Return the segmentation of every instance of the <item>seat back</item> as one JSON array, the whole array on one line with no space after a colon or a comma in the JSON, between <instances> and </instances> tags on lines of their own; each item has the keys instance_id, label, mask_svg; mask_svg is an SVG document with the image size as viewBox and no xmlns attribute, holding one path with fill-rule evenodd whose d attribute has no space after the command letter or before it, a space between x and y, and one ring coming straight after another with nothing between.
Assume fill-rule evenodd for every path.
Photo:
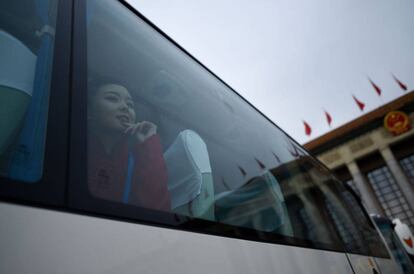
<instances>
[{"instance_id":1,"label":"seat back","mask_svg":"<svg viewBox=\"0 0 414 274\"><path fill-rule=\"evenodd\" d=\"M269 171L265 171L262 175L252 178L244 185L237 189L221 193L216 196L215 206L216 210L216 217L218 221L228 224L255 229L260 231L281 233L284 235L289 235L293 236L293 232L289 218L283 194L280 187L279 183L276 179Z\"/></svg>"},{"instance_id":2,"label":"seat back","mask_svg":"<svg viewBox=\"0 0 414 274\"><path fill-rule=\"evenodd\" d=\"M32 97L34 77L35 73L36 57L22 42L3 30L0 30L0 118L0 159L7 156L6 153L9 153L10 148L23 124L23 120Z\"/></svg>"},{"instance_id":3,"label":"seat back","mask_svg":"<svg viewBox=\"0 0 414 274\"><path fill-rule=\"evenodd\" d=\"M35 0L36 13L42 23L42 27L38 34L40 43L36 53L37 57L33 85L33 92L30 103L27 109L24 120L24 125L17 140L17 146L13 153L8 176L13 179L26 181L28 183L32 183L36 182L42 177L43 171L43 162L45 149L46 131L48 112L52 64L54 41L54 29L49 24L51 19L48 13L56 8L57 1L49 1Z\"/></svg>"},{"instance_id":4,"label":"seat back","mask_svg":"<svg viewBox=\"0 0 414 274\"><path fill-rule=\"evenodd\" d=\"M172 211L178 213L189 216L201 218L210 220L214 220L214 190L212 174L207 146L200 136L195 132L191 130L185 130L180 133L172 144L164 154L168 173L168 186L171 196Z\"/></svg>"}]
</instances>

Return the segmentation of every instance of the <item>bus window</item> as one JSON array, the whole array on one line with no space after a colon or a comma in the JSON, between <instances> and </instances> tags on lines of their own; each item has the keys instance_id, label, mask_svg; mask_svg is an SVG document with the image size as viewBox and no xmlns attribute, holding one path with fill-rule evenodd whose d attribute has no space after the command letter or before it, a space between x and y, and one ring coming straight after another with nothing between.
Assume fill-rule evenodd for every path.
<instances>
[{"instance_id":1,"label":"bus window","mask_svg":"<svg viewBox=\"0 0 414 274\"><path fill-rule=\"evenodd\" d=\"M354 220L342 194L345 189L335 189L338 182L328 170L323 167L279 129L216 77L175 45L118 2L90 0L87 4L86 18L87 64L87 155L88 161L86 187L90 200L96 199L101 203L107 203L130 212L136 207L135 212L144 208L170 213L177 218L184 215L189 220L203 219L210 221L204 227L198 226L196 230L211 232L232 231L236 235L249 235L255 239L277 242L283 241L300 245L369 254L370 250L361 248L361 233L356 227L361 225Z\"/></svg>"},{"instance_id":2,"label":"bus window","mask_svg":"<svg viewBox=\"0 0 414 274\"><path fill-rule=\"evenodd\" d=\"M18 0L20 1L1 1L0 6L0 114L0 176L31 183L38 181L42 176L46 126L47 118L50 82L54 40L54 31L56 23L57 1Z\"/></svg>"},{"instance_id":3,"label":"bus window","mask_svg":"<svg viewBox=\"0 0 414 274\"><path fill-rule=\"evenodd\" d=\"M368 254L380 257L386 257L388 256L384 245L376 230L372 223L367 217L357 199L356 194L353 194L337 181L336 183L327 181L324 186L325 191L330 194L327 201L330 213L347 251L351 253Z\"/></svg>"}]
</instances>

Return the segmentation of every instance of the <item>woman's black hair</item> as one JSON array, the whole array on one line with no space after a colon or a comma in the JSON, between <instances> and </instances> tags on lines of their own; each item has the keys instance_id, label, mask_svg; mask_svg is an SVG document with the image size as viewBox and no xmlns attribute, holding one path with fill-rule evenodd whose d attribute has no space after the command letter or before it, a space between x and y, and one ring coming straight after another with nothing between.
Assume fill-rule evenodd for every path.
<instances>
[{"instance_id":1,"label":"woman's black hair","mask_svg":"<svg viewBox=\"0 0 414 274\"><path fill-rule=\"evenodd\" d=\"M117 80L113 78L109 77L97 76L93 76L88 79L88 94L87 99L88 97L88 103L90 103L90 101L96 94L100 87L111 84L116 85L118 85L124 87L128 89L124 84Z\"/></svg>"}]
</instances>

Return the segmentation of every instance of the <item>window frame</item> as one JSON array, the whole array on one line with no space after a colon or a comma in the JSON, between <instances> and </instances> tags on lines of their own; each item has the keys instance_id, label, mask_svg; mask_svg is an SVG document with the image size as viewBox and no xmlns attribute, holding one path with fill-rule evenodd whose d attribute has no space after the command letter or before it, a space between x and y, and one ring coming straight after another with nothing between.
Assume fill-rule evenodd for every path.
<instances>
[{"instance_id":1,"label":"window frame","mask_svg":"<svg viewBox=\"0 0 414 274\"><path fill-rule=\"evenodd\" d=\"M342 243L334 244L327 244L271 233L261 232L246 228L233 226L221 223L189 217L168 212L162 212L104 200L95 197L89 192L87 180L87 73L86 0L74 0L73 57L72 106L76 111L71 112L70 138L71 142L70 153L68 200L69 208L77 212L91 216L101 217L146 225L161 227L218 236L255 241L266 243L287 245L301 247L346 253L347 251ZM293 143L298 144L293 139L250 103L173 40L128 3L124 0L118 0L118 2L151 27L154 32L158 32L180 51L188 56L228 88L273 125L284 133ZM312 156L317 165L327 168ZM362 209L367 216L366 212Z\"/></svg>"},{"instance_id":2,"label":"window frame","mask_svg":"<svg viewBox=\"0 0 414 274\"><path fill-rule=\"evenodd\" d=\"M43 160L43 173L42 177L39 181L32 183L28 183L4 177L0 177L0 200L8 201L12 202L17 201L25 203L41 203L39 204L62 206L65 202L65 191L67 179L68 138L70 87L70 73L72 18L72 1L61 0L58 4L53 53L47 122L46 127L45 152Z\"/></svg>"}]
</instances>

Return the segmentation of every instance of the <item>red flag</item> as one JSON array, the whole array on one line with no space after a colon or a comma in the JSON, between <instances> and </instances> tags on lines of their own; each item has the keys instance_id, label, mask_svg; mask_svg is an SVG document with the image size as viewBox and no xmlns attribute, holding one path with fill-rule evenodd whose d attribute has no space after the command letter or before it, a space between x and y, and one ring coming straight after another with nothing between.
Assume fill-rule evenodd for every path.
<instances>
[{"instance_id":1,"label":"red flag","mask_svg":"<svg viewBox=\"0 0 414 274\"><path fill-rule=\"evenodd\" d=\"M325 110L325 114L327 121L328 125L331 126L332 120L332 118L330 114Z\"/></svg>"},{"instance_id":2,"label":"red flag","mask_svg":"<svg viewBox=\"0 0 414 274\"><path fill-rule=\"evenodd\" d=\"M381 90L372 80L368 78L368 79L378 95L379 96L381 96Z\"/></svg>"},{"instance_id":3,"label":"red flag","mask_svg":"<svg viewBox=\"0 0 414 274\"><path fill-rule=\"evenodd\" d=\"M273 155L276 159L278 163L281 163L281 161L279 157L273 152L272 153Z\"/></svg>"},{"instance_id":4,"label":"red flag","mask_svg":"<svg viewBox=\"0 0 414 274\"><path fill-rule=\"evenodd\" d=\"M307 122L303 121L305 129L305 134L309 136L310 136L312 131L311 128Z\"/></svg>"},{"instance_id":5,"label":"red flag","mask_svg":"<svg viewBox=\"0 0 414 274\"><path fill-rule=\"evenodd\" d=\"M353 94L352 96L353 98L356 103L362 112L364 110L365 104L357 99Z\"/></svg>"},{"instance_id":6,"label":"red flag","mask_svg":"<svg viewBox=\"0 0 414 274\"><path fill-rule=\"evenodd\" d=\"M238 166L239 171L241 172L242 176L246 176L247 174L247 172L240 166Z\"/></svg>"},{"instance_id":7,"label":"red flag","mask_svg":"<svg viewBox=\"0 0 414 274\"><path fill-rule=\"evenodd\" d=\"M261 169L266 169L266 167L261 161L256 158L255 159L255 160Z\"/></svg>"},{"instance_id":8,"label":"red flag","mask_svg":"<svg viewBox=\"0 0 414 274\"><path fill-rule=\"evenodd\" d=\"M222 181L222 183L227 190L231 190L231 189L228 185L223 177L221 177Z\"/></svg>"},{"instance_id":9,"label":"red flag","mask_svg":"<svg viewBox=\"0 0 414 274\"><path fill-rule=\"evenodd\" d=\"M394 75L392 75L395 81L397 82L401 89L404 89L402 90L407 91L407 86L400 81L399 82L399 78L398 80Z\"/></svg>"}]
</instances>

